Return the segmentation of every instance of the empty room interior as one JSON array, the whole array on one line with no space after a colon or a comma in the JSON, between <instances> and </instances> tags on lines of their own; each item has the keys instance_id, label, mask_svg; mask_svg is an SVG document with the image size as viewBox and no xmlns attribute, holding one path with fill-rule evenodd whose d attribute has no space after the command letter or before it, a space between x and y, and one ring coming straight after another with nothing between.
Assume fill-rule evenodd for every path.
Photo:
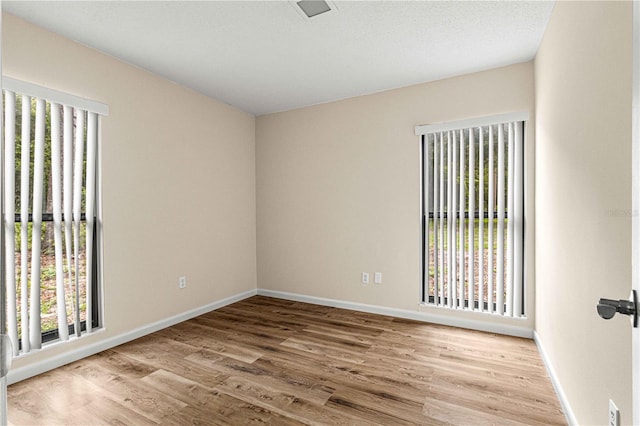
<instances>
[{"instance_id":1,"label":"empty room interior","mask_svg":"<svg viewBox=\"0 0 640 426\"><path fill-rule=\"evenodd\" d=\"M640 420L640 357L634 348L633 299L625 305L633 286L634 142L634 23L634 2L421 2L332 1L146 2L78 2L2 1L1 62L3 96L2 195L2 280L0 424L523 424L630 425Z\"/></svg>"}]
</instances>

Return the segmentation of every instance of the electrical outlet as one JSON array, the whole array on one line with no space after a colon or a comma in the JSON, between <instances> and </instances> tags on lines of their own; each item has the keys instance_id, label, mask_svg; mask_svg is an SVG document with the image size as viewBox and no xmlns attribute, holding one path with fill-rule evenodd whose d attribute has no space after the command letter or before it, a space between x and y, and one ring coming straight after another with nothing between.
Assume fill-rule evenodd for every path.
<instances>
[{"instance_id":1,"label":"electrical outlet","mask_svg":"<svg viewBox=\"0 0 640 426\"><path fill-rule=\"evenodd\" d=\"M612 400L609 400L609 406L608 425L611 426L620 426L620 415L619 411L617 407Z\"/></svg>"},{"instance_id":2,"label":"electrical outlet","mask_svg":"<svg viewBox=\"0 0 640 426\"><path fill-rule=\"evenodd\" d=\"M374 283L377 284L382 284L382 273L380 272L375 272L374 275Z\"/></svg>"},{"instance_id":3,"label":"electrical outlet","mask_svg":"<svg viewBox=\"0 0 640 426\"><path fill-rule=\"evenodd\" d=\"M184 289L186 286L186 276L180 276L179 279L179 283L178 287L181 289Z\"/></svg>"},{"instance_id":4,"label":"electrical outlet","mask_svg":"<svg viewBox=\"0 0 640 426\"><path fill-rule=\"evenodd\" d=\"M361 280L362 284L369 284L369 273L363 271Z\"/></svg>"}]
</instances>

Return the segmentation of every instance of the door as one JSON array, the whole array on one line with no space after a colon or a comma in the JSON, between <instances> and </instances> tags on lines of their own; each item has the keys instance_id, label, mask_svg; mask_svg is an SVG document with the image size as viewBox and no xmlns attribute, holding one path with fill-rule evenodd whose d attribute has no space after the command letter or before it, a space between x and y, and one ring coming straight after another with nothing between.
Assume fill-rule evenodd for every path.
<instances>
[{"instance_id":1,"label":"door","mask_svg":"<svg viewBox=\"0 0 640 426\"><path fill-rule=\"evenodd\" d=\"M632 204L633 208L632 221L632 287L640 296L640 2L633 1L633 53L632 116L632 177ZM632 356L633 404L633 425L640 425L640 328L632 328L632 345L633 349Z\"/></svg>"},{"instance_id":2,"label":"door","mask_svg":"<svg viewBox=\"0 0 640 426\"><path fill-rule=\"evenodd\" d=\"M640 327L638 327L640 306L639 302L640 296L640 2L634 1L632 5L633 9L633 54L632 77L632 207L631 217L632 221L632 293L628 300L613 300L601 299L598 305L598 313L604 318L608 319L617 313L621 313L629 315L633 318L634 326L631 330L632 336L632 383L633 425L640 425Z\"/></svg>"}]
</instances>

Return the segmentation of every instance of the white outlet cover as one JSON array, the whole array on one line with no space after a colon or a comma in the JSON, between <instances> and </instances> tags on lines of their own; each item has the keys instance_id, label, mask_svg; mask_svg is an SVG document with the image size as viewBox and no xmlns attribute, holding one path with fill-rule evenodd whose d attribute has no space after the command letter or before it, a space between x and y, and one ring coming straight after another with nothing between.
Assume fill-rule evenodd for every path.
<instances>
[{"instance_id":1,"label":"white outlet cover","mask_svg":"<svg viewBox=\"0 0 640 426\"><path fill-rule=\"evenodd\" d=\"M369 282L369 273L365 272L362 273L362 278L361 280L363 284L368 284Z\"/></svg>"},{"instance_id":2,"label":"white outlet cover","mask_svg":"<svg viewBox=\"0 0 640 426\"><path fill-rule=\"evenodd\" d=\"M377 284L382 284L382 273L380 272L375 272L374 277L374 283Z\"/></svg>"},{"instance_id":3,"label":"white outlet cover","mask_svg":"<svg viewBox=\"0 0 640 426\"><path fill-rule=\"evenodd\" d=\"M609 400L609 406L608 425L611 426L620 426L620 414L618 409L614 402L611 400Z\"/></svg>"}]
</instances>

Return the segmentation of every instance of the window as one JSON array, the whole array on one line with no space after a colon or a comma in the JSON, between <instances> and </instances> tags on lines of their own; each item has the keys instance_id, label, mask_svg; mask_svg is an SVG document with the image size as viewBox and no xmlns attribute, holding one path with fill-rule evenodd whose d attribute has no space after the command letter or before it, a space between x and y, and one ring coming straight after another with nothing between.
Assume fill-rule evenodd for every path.
<instances>
[{"instance_id":1,"label":"window","mask_svg":"<svg viewBox=\"0 0 640 426\"><path fill-rule=\"evenodd\" d=\"M68 341L71 335L78 337L100 327L99 239L97 165L99 115L108 113L104 105L5 77L3 81L4 123L3 182L3 211L6 300L6 327L13 344L14 356L42 348L43 343L53 340Z\"/></svg>"},{"instance_id":2,"label":"window","mask_svg":"<svg viewBox=\"0 0 640 426\"><path fill-rule=\"evenodd\" d=\"M417 126L416 133L421 135L422 169L422 302L451 309L460 309L487 312L512 317L525 317L525 292L523 274L524 203L523 148L525 118L520 113L437 125Z\"/></svg>"}]
</instances>

